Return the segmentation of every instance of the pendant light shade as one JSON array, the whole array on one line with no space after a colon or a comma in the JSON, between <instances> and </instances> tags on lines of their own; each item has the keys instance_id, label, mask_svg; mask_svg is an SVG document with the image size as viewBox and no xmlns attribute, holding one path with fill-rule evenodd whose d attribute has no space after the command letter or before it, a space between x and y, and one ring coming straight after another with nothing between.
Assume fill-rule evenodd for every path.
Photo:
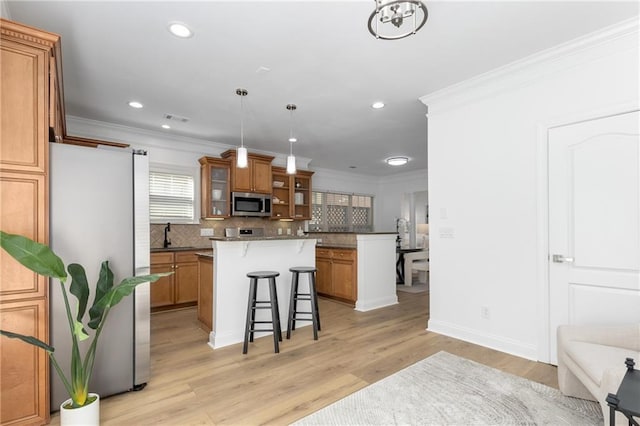
<instances>
[{"instance_id":1,"label":"pendant light shade","mask_svg":"<svg viewBox=\"0 0 640 426\"><path fill-rule=\"evenodd\" d=\"M296 172L296 163L295 156L291 155L290 154L287 158L287 166L286 168L287 174L295 174Z\"/></svg>"},{"instance_id":2,"label":"pendant light shade","mask_svg":"<svg viewBox=\"0 0 640 426\"><path fill-rule=\"evenodd\" d=\"M248 93L246 89L242 89L238 88L240 89L236 89L236 93L240 98L241 115L240 126L240 135L241 145L237 149L237 162L236 166L239 168L246 168L248 165L247 150L244 146L244 139L243 116L243 97L247 95Z\"/></svg>"},{"instance_id":3,"label":"pendant light shade","mask_svg":"<svg viewBox=\"0 0 640 426\"><path fill-rule=\"evenodd\" d=\"M297 139L293 133L293 113L297 108L295 104L288 104L285 108L291 112L291 119L289 140L290 146L290 153L287 159L287 166L286 168L287 174L296 174L296 160L293 154L293 143L297 141Z\"/></svg>"},{"instance_id":4,"label":"pendant light shade","mask_svg":"<svg viewBox=\"0 0 640 426\"><path fill-rule=\"evenodd\" d=\"M245 168L248 166L247 149L242 146L237 148L237 167L240 168Z\"/></svg>"}]
</instances>

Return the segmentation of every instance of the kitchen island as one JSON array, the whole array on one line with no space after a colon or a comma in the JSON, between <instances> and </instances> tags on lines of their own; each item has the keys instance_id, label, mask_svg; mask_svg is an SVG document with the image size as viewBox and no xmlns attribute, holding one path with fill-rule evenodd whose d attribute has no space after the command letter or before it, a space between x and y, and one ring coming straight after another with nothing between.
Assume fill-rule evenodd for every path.
<instances>
[{"instance_id":1,"label":"kitchen island","mask_svg":"<svg viewBox=\"0 0 640 426\"><path fill-rule=\"evenodd\" d=\"M251 237L211 237L213 249L213 282L207 285L213 287L211 306L206 308L212 310L209 339L209 345L214 349L243 342L248 299L249 281L246 274L253 271L276 271L281 274L276 278L281 327L286 330L292 274L288 269L295 266L316 266L316 248L319 238L314 234L305 236ZM359 311L368 311L397 303L395 283L395 234L389 233L352 234L354 244L348 243L355 251L356 282L355 309ZM268 300L268 287L264 281L258 288L258 300ZM269 310L258 310L256 320L269 320L271 314ZM308 282L306 276L301 276L300 292L308 292ZM310 311L309 301L299 301L299 311ZM341 243L327 241L324 247L337 247ZM297 323L296 328L308 326L311 322L303 321ZM272 333L256 333L256 338Z\"/></svg>"},{"instance_id":2,"label":"kitchen island","mask_svg":"<svg viewBox=\"0 0 640 426\"><path fill-rule=\"evenodd\" d=\"M288 268L296 266L315 266L315 252L316 240L312 238L290 236L280 237L245 237L211 238L214 252L213 261L213 298L212 305L213 313L212 330L209 336L209 345L215 349L238 343L243 342L248 299L249 281L246 274L253 271L276 271L281 274L276 278L281 327L286 328L292 275ZM268 300L268 286L261 280L258 289L258 300ZM256 314L256 320L268 320L271 314L269 310L259 310ZM298 308L303 311L310 311L309 302L301 301ZM307 281L302 277L300 283L300 291L307 291ZM310 322L297 322L297 328L310 325ZM272 333L255 333L258 338Z\"/></svg>"}]
</instances>

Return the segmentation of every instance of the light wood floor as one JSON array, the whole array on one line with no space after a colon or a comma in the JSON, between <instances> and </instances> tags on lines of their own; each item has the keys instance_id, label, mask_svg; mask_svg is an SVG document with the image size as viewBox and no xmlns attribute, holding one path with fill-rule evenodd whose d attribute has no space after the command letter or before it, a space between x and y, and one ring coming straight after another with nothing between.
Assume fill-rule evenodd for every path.
<instances>
[{"instance_id":1,"label":"light wood floor","mask_svg":"<svg viewBox=\"0 0 640 426\"><path fill-rule=\"evenodd\" d=\"M273 353L273 342L270 335L250 344L248 355L242 355L241 344L215 350L206 345L207 334L198 327L195 308L152 314L152 378L145 390L106 398L101 403L102 425L139 425L288 424L439 351L445 351L557 388L556 369L552 366L527 360L425 331L428 314L428 293L412 294L398 292L400 304L364 313L354 311L351 307L324 299L319 300L322 330L318 341L313 341L311 327L303 327L295 331L291 340L284 340L279 354ZM60 422L56 413L52 418L52 425Z\"/></svg>"}]
</instances>

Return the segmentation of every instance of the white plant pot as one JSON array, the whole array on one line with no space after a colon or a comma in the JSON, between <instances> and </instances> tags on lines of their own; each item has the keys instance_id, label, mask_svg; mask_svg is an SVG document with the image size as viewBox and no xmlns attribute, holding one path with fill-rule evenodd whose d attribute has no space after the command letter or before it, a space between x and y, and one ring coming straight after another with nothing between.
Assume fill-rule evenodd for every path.
<instances>
[{"instance_id":1,"label":"white plant pot","mask_svg":"<svg viewBox=\"0 0 640 426\"><path fill-rule=\"evenodd\" d=\"M64 408L64 406L71 403L71 399L64 401L60 406L60 422L61 426L99 426L100 422L100 400L99 395L93 393L89 393L90 397L95 396L97 399L90 404L79 408Z\"/></svg>"}]
</instances>

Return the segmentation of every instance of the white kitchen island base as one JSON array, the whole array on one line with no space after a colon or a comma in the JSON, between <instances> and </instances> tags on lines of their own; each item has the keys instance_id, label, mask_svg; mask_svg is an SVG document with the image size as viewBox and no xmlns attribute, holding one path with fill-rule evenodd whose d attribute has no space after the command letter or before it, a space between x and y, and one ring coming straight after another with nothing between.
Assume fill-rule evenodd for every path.
<instances>
[{"instance_id":1,"label":"white kitchen island base","mask_svg":"<svg viewBox=\"0 0 640 426\"><path fill-rule=\"evenodd\" d=\"M214 258L214 274L213 329L209 337L209 345L215 349L243 342L248 301L249 279L246 274L253 271L277 271L281 275L276 278L281 327L286 331L292 274L288 269L295 266L308 266L315 267L315 252L316 240L308 238L277 239L213 240ZM258 287L258 300L268 300L268 286L266 280L260 280ZM256 312L256 320L270 320L271 310L263 309ZM308 292L308 281L301 276L300 281L300 292ZM309 301L300 301L298 306L300 311L310 311ZM309 326L310 322L304 321L296 323L296 329L305 326ZM271 334L271 332L260 333L256 331L255 338Z\"/></svg>"},{"instance_id":2,"label":"white kitchen island base","mask_svg":"<svg viewBox=\"0 0 640 426\"><path fill-rule=\"evenodd\" d=\"M396 256L395 241L396 235L387 233L373 233L369 234L360 234L356 235L357 247L357 299L354 310L361 311L367 311L391 305L397 304L395 261Z\"/></svg>"}]
</instances>

